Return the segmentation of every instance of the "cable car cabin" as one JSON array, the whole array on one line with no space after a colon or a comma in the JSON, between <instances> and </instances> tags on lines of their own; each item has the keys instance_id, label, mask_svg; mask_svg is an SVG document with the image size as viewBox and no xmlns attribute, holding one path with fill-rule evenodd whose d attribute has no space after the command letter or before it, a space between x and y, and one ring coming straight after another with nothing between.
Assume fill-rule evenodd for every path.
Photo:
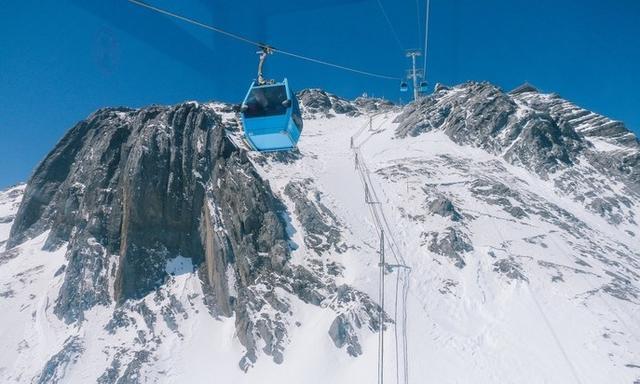
<instances>
[{"instance_id":1,"label":"cable car cabin","mask_svg":"<svg viewBox=\"0 0 640 384\"><path fill-rule=\"evenodd\" d=\"M300 136L303 127L303 123L297 99L288 86L287 78L283 82L261 85L253 81L241 107L241 114L245 137L252 148L260 152L285 151L295 148Z\"/></svg>"},{"instance_id":2,"label":"cable car cabin","mask_svg":"<svg viewBox=\"0 0 640 384\"><path fill-rule=\"evenodd\" d=\"M408 84L405 82L401 82L400 86L400 90L401 92L405 92L408 91Z\"/></svg>"},{"instance_id":3,"label":"cable car cabin","mask_svg":"<svg viewBox=\"0 0 640 384\"><path fill-rule=\"evenodd\" d=\"M419 83L419 90L421 93L425 93L428 92L428 83L424 81Z\"/></svg>"}]
</instances>

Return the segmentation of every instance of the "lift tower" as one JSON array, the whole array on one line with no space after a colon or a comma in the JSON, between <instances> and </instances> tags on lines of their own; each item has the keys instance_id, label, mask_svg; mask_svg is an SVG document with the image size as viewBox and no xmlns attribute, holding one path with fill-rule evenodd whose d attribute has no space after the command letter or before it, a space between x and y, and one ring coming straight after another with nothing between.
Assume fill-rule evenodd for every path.
<instances>
[{"instance_id":1,"label":"lift tower","mask_svg":"<svg viewBox=\"0 0 640 384\"><path fill-rule=\"evenodd\" d=\"M416 69L416 58L422 55L421 50L408 50L406 53L406 57L410 57L412 61L412 69L409 70L408 77L412 81L413 85L414 101L418 99L419 92L418 85L418 78L422 76L421 71Z\"/></svg>"}]
</instances>

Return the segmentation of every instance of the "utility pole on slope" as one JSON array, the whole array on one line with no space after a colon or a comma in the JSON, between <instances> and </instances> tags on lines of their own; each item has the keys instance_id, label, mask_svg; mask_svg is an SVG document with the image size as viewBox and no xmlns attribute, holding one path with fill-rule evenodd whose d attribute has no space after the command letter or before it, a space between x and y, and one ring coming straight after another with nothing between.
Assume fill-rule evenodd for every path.
<instances>
[{"instance_id":1,"label":"utility pole on slope","mask_svg":"<svg viewBox=\"0 0 640 384\"><path fill-rule=\"evenodd\" d=\"M384 232L382 228L380 231L380 249L379 251L380 259L379 263L380 267L380 276L379 297L380 307L381 305L379 316L379 383L384 384L384 322L385 318L384 303L385 290L384 286L385 270L385 256L384 251L385 247Z\"/></svg>"},{"instance_id":2,"label":"utility pole on slope","mask_svg":"<svg viewBox=\"0 0 640 384\"><path fill-rule=\"evenodd\" d=\"M412 69L410 69L408 74L408 78L412 80L413 85L414 101L418 99L419 95L418 82L418 78L422 76L422 72L416 69L416 58L422 55L421 50L408 50L405 57L410 57L412 61Z\"/></svg>"}]
</instances>

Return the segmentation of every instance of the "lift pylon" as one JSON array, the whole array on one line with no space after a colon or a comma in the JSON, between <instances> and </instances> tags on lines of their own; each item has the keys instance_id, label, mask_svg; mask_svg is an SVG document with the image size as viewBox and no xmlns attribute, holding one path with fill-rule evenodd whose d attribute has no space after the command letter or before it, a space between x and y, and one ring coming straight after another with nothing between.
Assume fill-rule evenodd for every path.
<instances>
[{"instance_id":1,"label":"lift pylon","mask_svg":"<svg viewBox=\"0 0 640 384\"><path fill-rule=\"evenodd\" d=\"M417 100L419 96L418 79L423 75L416 68L416 58L421 56L422 52L419 50L408 50L406 53L406 57L411 58L412 63L412 67L409 71L408 78L412 80L413 86L414 100Z\"/></svg>"}]
</instances>

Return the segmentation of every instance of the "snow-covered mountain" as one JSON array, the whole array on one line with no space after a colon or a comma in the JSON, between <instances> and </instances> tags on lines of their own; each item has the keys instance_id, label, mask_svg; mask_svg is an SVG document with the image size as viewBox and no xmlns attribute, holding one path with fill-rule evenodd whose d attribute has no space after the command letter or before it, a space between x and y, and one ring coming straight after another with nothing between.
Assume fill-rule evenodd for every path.
<instances>
[{"instance_id":1,"label":"snow-covered mountain","mask_svg":"<svg viewBox=\"0 0 640 384\"><path fill-rule=\"evenodd\" d=\"M315 88L299 93L306 123L297 152L264 155L246 151L235 106L218 103L101 109L72 128L35 171L29 183L0 193L0 377L3 382L68 383L209 383L328 383L374 382L378 374L379 329L383 328L385 382L435 383L640 383L640 143L624 125L583 109L555 95L524 86L507 93L488 83L468 83L453 87L437 86L433 95L403 107L368 97L349 101ZM384 302L379 298L381 233L384 239Z\"/></svg>"}]
</instances>

